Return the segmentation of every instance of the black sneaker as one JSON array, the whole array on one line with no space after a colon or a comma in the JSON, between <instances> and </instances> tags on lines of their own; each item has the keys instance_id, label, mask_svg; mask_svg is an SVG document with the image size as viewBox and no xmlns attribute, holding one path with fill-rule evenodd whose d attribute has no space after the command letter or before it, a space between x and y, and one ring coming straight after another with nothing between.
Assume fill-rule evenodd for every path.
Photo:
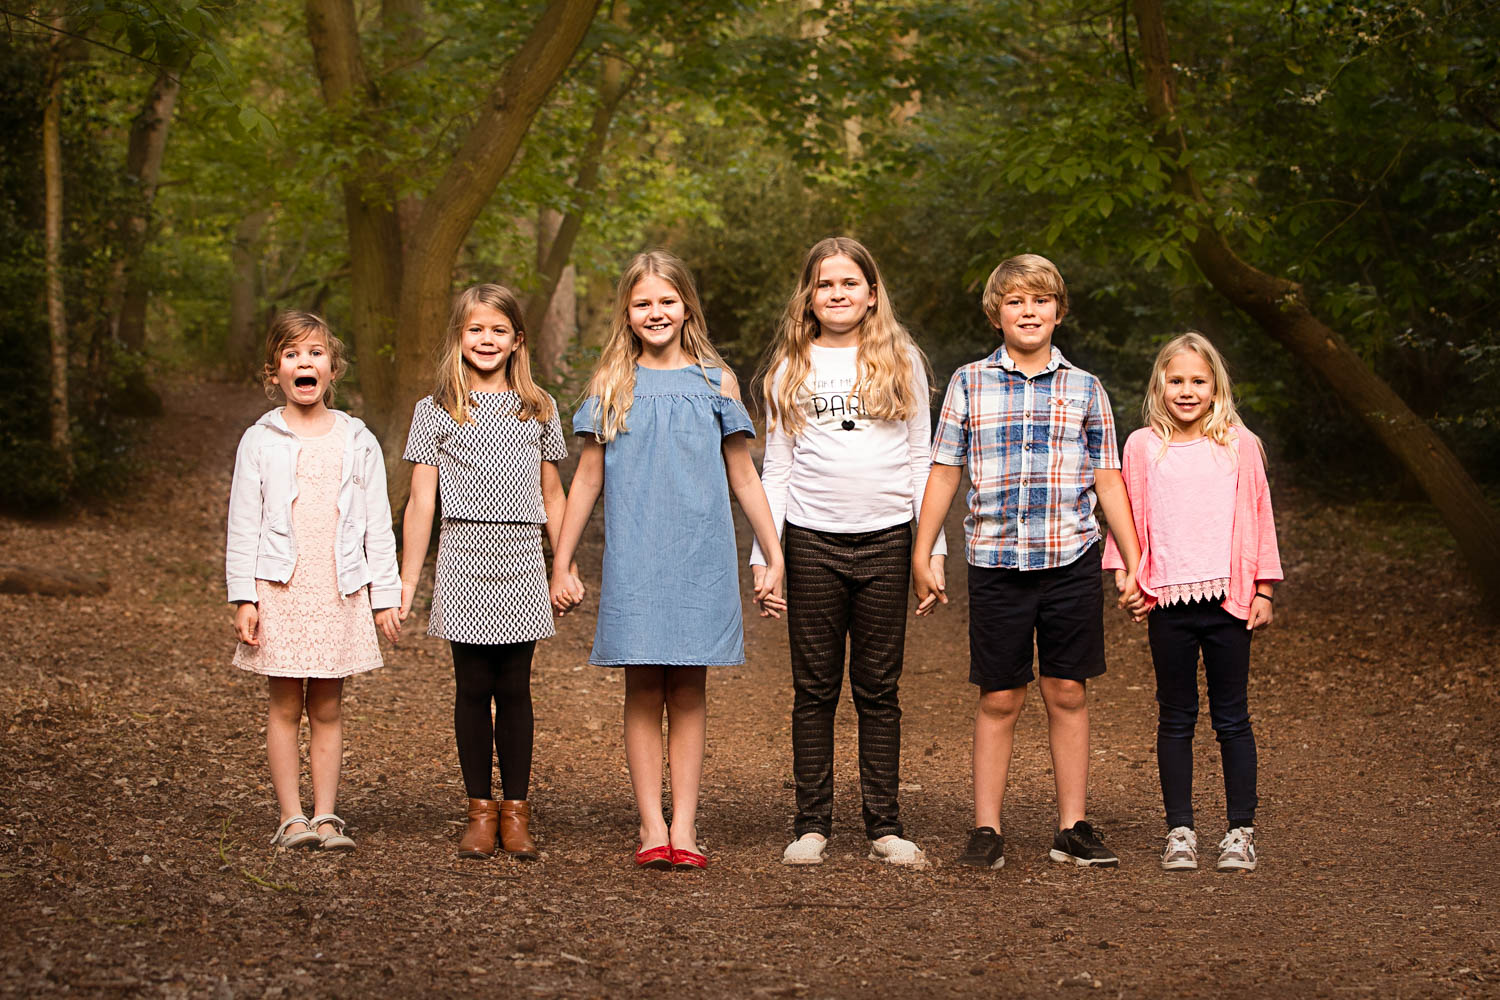
<instances>
[{"instance_id":1,"label":"black sneaker","mask_svg":"<svg viewBox=\"0 0 1500 1000\"><path fill-rule=\"evenodd\" d=\"M1080 820L1073 827L1057 832L1049 857L1053 862L1072 863L1081 867L1116 867L1120 859L1106 848L1088 822Z\"/></svg>"},{"instance_id":2,"label":"black sneaker","mask_svg":"<svg viewBox=\"0 0 1500 1000\"><path fill-rule=\"evenodd\" d=\"M956 860L958 865L998 870L1003 867L1005 862L1003 852L1004 842L1003 837L990 827L978 827L971 832L965 850Z\"/></svg>"}]
</instances>

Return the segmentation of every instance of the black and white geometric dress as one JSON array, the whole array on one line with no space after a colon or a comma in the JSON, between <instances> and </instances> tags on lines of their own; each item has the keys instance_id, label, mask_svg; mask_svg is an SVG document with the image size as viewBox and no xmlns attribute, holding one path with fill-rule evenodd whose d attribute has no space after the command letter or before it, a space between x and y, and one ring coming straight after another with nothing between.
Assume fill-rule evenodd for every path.
<instances>
[{"instance_id":1,"label":"black and white geometric dress","mask_svg":"<svg viewBox=\"0 0 1500 1000\"><path fill-rule=\"evenodd\" d=\"M565 459L566 448L554 400L552 416L545 422L517 420L520 396L509 391L470 393L470 421L460 426L430 395L417 402L403 459L438 468L438 491L442 519L428 634L454 642L489 645L533 641L555 635L541 535L546 518L540 491L541 462Z\"/></svg>"}]
</instances>

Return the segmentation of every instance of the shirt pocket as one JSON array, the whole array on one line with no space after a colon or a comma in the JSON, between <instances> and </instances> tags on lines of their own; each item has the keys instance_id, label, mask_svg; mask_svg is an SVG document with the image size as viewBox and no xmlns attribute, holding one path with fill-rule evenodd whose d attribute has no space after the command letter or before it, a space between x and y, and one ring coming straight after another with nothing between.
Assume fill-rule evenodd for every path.
<instances>
[{"instance_id":1,"label":"shirt pocket","mask_svg":"<svg viewBox=\"0 0 1500 1000\"><path fill-rule=\"evenodd\" d=\"M1049 435L1052 441L1060 443L1080 440L1089 406L1088 394L1068 393L1064 392L1051 396L1049 400Z\"/></svg>"}]
</instances>

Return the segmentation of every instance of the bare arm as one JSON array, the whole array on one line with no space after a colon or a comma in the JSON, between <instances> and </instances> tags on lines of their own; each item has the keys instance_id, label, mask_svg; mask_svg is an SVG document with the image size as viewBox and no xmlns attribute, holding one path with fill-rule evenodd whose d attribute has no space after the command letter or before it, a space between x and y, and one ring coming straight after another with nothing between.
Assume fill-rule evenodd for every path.
<instances>
[{"instance_id":1,"label":"bare arm","mask_svg":"<svg viewBox=\"0 0 1500 1000\"><path fill-rule=\"evenodd\" d=\"M1125 580L1119 585L1121 596L1118 603L1122 607L1137 607L1138 588L1135 579L1140 557L1140 549L1127 491L1120 469L1095 469L1095 491L1125 566Z\"/></svg>"},{"instance_id":2,"label":"bare arm","mask_svg":"<svg viewBox=\"0 0 1500 1000\"><path fill-rule=\"evenodd\" d=\"M961 481L962 466L933 463L929 471L921 504L921 512L912 557L913 588L919 601L915 614L924 615L931 613L936 603L947 603L945 581L934 574L932 568L932 551Z\"/></svg>"},{"instance_id":3,"label":"bare arm","mask_svg":"<svg viewBox=\"0 0 1500 1000\"><path fill-rule=\"evenodd\" d=\"M403 518L403 543L401 571L401 604L399 616L403 622L409 614L429 547L432 522L435 510L438 479L438 468L432 465L416 464L413 468L409 498Z\"/></svg>"},{"instance_id":4,"label":"bare arm","mask_svg":"<svg viewBox=\"0 0 1500 1000\"><path fill-rule=\"evenodd\" d=\"M754 592L763 617L778 617L787 605L782 595L783 557L774 518L749 451L745 435L738 433L727 436L722 445L728 483L753 530L766 562L765 573L761 573Z\"/></svg>"},{"instance_id":5,"label":"bare arm","mask_svg":"<svg viewBox=\"0 0 1500 1000\"><path fill-rule=\"evenodd\" d=\"M554 558L550 589L553 606L558 613L565 613L581 601L583 596L576 587L570 571L583 532L603 487L604 475L604 445L590 436L585 440L567 498L560 529L553 543Z\"/></svg>"}]
</instances>

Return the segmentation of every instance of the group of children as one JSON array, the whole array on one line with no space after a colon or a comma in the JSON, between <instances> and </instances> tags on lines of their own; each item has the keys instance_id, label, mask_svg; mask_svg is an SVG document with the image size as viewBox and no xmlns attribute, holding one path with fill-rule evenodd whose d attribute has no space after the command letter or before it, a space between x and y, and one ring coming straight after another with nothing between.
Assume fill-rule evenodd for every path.
<instances>
[{"instance_id":1,"label":"group of children","mask_svg":"<svg viewBox=\"0 0 1500 1000\"><path fill-rule=\"evenodd\" d=\"M898 808L902 667L908 587L922 616L947 603L943 522L966 469L970 679L980 690L974 730L974 826L957 864L998 869L1005 863L1001 816L1016 721L1038 664L1059 806L1051 859L1087 867L1119 864L1085 817L1089 737L1087 681L1105 672L1102 571L1114 570L1119 606L1148 626L1159 704L1157 750L1167 827L1163 869L1199 866L1190 791L1200 652L1223 761L1228 819L1217 868L1255 868L1256 751L1246 699L1252 630L1270 621L1280 568L1261 445L1239 420L1223 358L1199 333L1176 336L1160 350L1149 379L1141 428L1128 437L1121 464L1108 397L1098 379L1072 365L1051 342L1069 304L1058 269L1035 254L1006 259L988 278L982 308L1003 339L996 352L953 373L934 436L930 426L928 361L896 316L873 258L857 240L829 237L811 248L781 320L761 384L769 431L760 475L746 445L754 430L737 381L712 346L691 273L663 250L637 254L619 281L608 337L572 427L582 449L566 494L556 465L567 453L555 401L531 379L522 309L507 288L486 283L459 294L450 319L433 394L417 403L403 458L413 464L399 575L380 446L359 420L328 407L344 363L341 344L315 315L283 313L269 334L264 384L286 401L244 434L230 496L227 578L239 641L235 665L269 676L268 758L282 817L273 845L353 850L335 806L342 743L338 712L343 678L381 665L376 627L394 642L410 612L437 511L442 518L428 633L451 642L455 676L454 725L469 811L460 856L536 858L528 796L533 736L530 673L535 644L587 596L573 556L601 493L605 540L592 664L625 669L624 748L640 821L633 863L647 869L705 869L695 823L705 744L707 668L745 661L731 492L753 529L752 588L761 616L789 619L796 814L784 864L820 864L832 830L834 717L847 665L858 724L863 819L871 860L920 868L928 858L903 830ZM301 810L297 735L306 707L315 815ZM663 714L671 792L670 822L663 806ZM554 556L549 578L541 538L544 527ZM1112 531L1103 539L1094 509L1101 506ZM503 798L491 786L498 758Z\"/></svg>"}]
</instances>

